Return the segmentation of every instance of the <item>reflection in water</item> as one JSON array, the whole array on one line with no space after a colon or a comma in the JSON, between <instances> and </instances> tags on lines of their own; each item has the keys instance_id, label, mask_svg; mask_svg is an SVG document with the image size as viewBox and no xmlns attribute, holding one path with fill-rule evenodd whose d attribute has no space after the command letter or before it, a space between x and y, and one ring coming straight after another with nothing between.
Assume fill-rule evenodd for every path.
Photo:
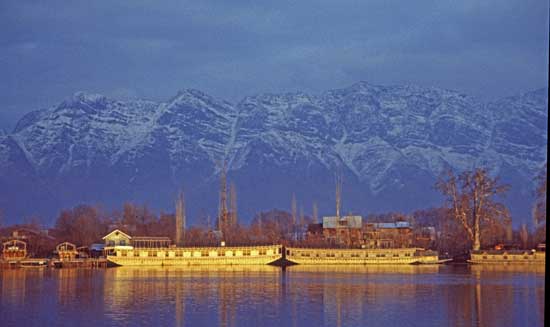
<instances>
[{"instance_id":1,"label":"reflection in water","mask_svg":"<svg viewBox=\"0 0 550 327\"><path fill-rule=\"evenodd\" d=\"M534 267L448 266L292 266L284 270L269 266L243 267L199 267L146 268L122 267L103 270L69 269L26 269L0 271L0 320L6 327L23 321L27 324L82 326L124 325L229 326L381 326L436 325L463 326L541 326L544 318L544 269Z\"/></svg>"}]
</instances>

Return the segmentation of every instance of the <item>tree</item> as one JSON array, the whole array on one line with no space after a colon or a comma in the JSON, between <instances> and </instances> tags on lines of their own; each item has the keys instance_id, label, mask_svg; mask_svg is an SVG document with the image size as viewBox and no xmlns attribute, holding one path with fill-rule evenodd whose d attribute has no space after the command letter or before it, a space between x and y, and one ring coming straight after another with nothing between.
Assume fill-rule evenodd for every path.
<instances>
[{"instance_id":1,"label":"tree","mask_svg":"<svg viewBox=\"0 0 550 327\"><path fill-rule=\"evenodd\" d=\"M184 231L184 225L185 209L184 196L183 192L180 192L179 196L178 196L176 201L175 228L175 244L179 246L181 246L182 242L182 235Z\"/></svg>"},{"instance_id":2,"label":"tree","mask_svg":"<svg viewBox=\"0 0 550 327\"><path fill-rule=\"evenodd\" d=\"M313 221L312 222L313 224L317 224L318 222L318 210L317 203L315 202L313 202L312 217Z\"/></svg>"},{"instance_id":3,"label":"tree","mask_svg":"<svg viewBox=\"0 0 550 327\"><path fill-rule=\"evenodd\" d=\"M519 234L523 250L524 249L526 249L528 244L529 235L528 230L526 224L522 224L520 228Z\"/></svg>"},{"instance_id":4,"label":"tree","mask_svg":"<svg viewBox=\"0 0 550 327\"><path fill-rule=\"evenodd\" d=\"M297 203L295 194L293 192L291 202L291 218L292 216L291 228L292 238L295 239L296 237L296 225L298 220L297 211Z\"/></svg>"},{"instance_id":5,"label":"tree","mask_svg":"<svg viewBox=\"0 0 550 327\"><path fill-rule=\"evenodd\" d=\"M100 211L96 208L86 205L80 205L68 210L63 210L57 220L55 225L57 232L57 237L61 240L68 241L78 245L82 245L87 246L95 242L100 241L102 236L105 235L107 226L108 225L107 220L102 219Z\"/></svg>"},{"instance_id":6,"label":"tree","mask_svg":"<svg viewBox=\"0 0 550 327\"><path fill-rule=\"evenodd\" d=\"M493 223L507 219L509 219L509 213L505 206L495 201L494 197L500 195L504 195L508 188L506 185L500 185L498 178L491 178L484 169L479 168L472 171L466 171L456 177L452 171L448 171L445 177L440 178L436 184L436 188L440 190L447 198L448 203L452 211L452 218L458 222L465 230L469 240L472 241L472 250L479 250L481 246L481 229L485 226L492 226Z\"/></svg>"},{"instance_id":7,"label":"tree","mask_svg":"<svg viewBox=\"0 0 550 327\"><path fill-rule=\"evenodd\" d=\"M534 216L535 224L539 224L546 221L546 205L547 183L547 166L546 162L541 171L537 177L538 183L536 190L536 200L533 214Z\"/></svg>"}]
</instances>

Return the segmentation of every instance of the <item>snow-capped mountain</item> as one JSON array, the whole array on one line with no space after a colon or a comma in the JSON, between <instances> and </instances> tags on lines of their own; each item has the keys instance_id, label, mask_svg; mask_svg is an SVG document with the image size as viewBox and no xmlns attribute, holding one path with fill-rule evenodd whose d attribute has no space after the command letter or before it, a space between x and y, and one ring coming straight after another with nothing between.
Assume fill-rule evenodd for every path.
<instances>
[{"instance_id":1,"label":"snow-capped mountain","mask_svg":"<svg viewBox=\"0 0 550 327\"><path fill-rule=\"evenodd\" d=\"M543 89L487 103L454 91L413 86L382 86L361 82L350 87L313 95L301 93L265 94L245 98L236 105L212 97L197 90L182 90L174 97L163 103L141 100L123 102L98 95L79 92L54 107L29 113L20 120L12 133L0 135L0 207L13 222L33 214L44 216L45 220L51 222L59 209L81 202L101 203L107 206L120 206L123 201L145 202L156 208L171 211L175 191L183 187L189 199L190 216L215 213L217 206L217 177L220 162L227 160L229 167L229 177L237 186L240 213L246 220L256 211L277 207L287 208L294 192L308 213L312 202L317 201L322 212L332 212L334 172L339 168L345 174L344 207L358 213L384 210L407 210L441 204L441 199L432 188L437 176L449 167L457 171L483 166L513 186L510 204L514 213L526 220L532 200L533 178L547 158L547 90Z\"/></svg>"}]
</instances>

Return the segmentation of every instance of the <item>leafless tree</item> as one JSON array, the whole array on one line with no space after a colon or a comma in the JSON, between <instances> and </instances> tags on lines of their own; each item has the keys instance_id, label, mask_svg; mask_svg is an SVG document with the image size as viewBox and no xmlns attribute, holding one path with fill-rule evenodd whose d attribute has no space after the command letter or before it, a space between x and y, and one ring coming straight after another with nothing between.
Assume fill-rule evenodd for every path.
<instances>
[{"instance_id":1,"label":"leafless tree","mask_svg":"<svg viewBox=\"0 0 550 327\"><path fill-rule=\"evenodd\" d=\"M313 202L312 214L313 224L317 224L318 222L318 211L317 202Z\"/></svg>"},{"instance_id":2,"label":"leafless tree","mask_svg":"<svg viewBox=\"0 0 550 327\"><path fill-rule=\"evenodd\" d=\"M523 249L526 249L527 247L529 236L528 230L526 224L522 224L520 228L519 234Z\"/></svg>"},{"instance_id":3,"label":"leafless tree","mask_svg":"<svg viewBox=\"0 0 550 327\"><path fill-rule=\"evenodd\" d=\"M457 176L456 177L452 171L448 171L445 176L439 179L435 186L447 197L449 205L452 210L452 216L466 231L468 238L472 243L472 250L479 250L481 246L481 230L483 226L490 226L494 222L509 219L509 213L505 206L495 201L494 197L500 195L504 195L508 188L508 186L500 184L498 178L491 178L484 169L479 168L472 171L467 171Z\"/></svg>"},{"instance_id":4,"label":"leafless tree","mask_svg":"<svg viewBox=\"0 0 550 327\"><path fill-rule=\"evenodd\" d=\"M541 171L537 177L538 184L536 190L536 200L533 213L534 215L535 224L539 224L545 222L546 218L546 205L547 183L547 165L546 162Z\"/></svg>"}]
</instances>

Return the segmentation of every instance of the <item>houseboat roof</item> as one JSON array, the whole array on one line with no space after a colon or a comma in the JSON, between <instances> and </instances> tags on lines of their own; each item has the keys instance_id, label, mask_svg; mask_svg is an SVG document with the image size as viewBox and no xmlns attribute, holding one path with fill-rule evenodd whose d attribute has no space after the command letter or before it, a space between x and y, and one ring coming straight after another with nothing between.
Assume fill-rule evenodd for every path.
<instances>
[{"instance_id":1,"label":"houseboat roof","mask_svg":"<svg viewBox=\"0 0 550 327\"><path fill-rule=\"evenodd\" d=\"M133 238L129 235L125 233L118 229L115 229L101 239L107 239L113 235L117 235L121 234L129 239L131 239Z\"/></svg>"},{"instance_id":2,"label":"houseboat roof","mask_svg":"<svg viewBox=\"0 0 550 327\"><path fill-rule=\"evenodd\" d=\"M170 241L172 240L168 237L149 236L136 236L131 239L134 241Z\"/></svg>"}]
</instances>

